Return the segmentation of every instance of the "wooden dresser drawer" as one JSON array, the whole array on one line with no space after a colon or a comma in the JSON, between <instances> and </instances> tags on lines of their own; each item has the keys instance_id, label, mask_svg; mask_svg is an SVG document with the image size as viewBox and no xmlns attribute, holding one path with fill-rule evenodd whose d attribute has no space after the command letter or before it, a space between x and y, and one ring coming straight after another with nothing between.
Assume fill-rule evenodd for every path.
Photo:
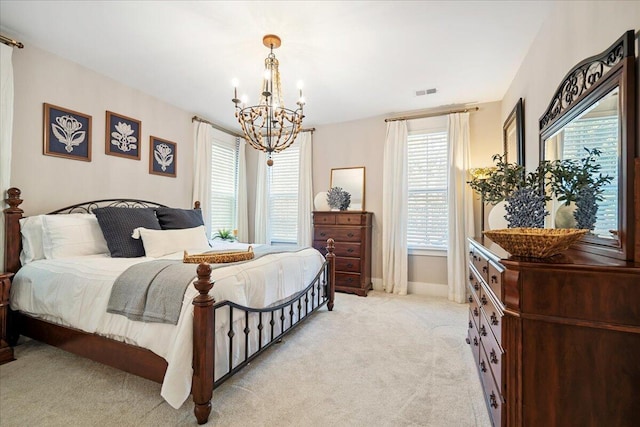
<instances>
[{"instance_id":1,"label":"wooden dresser drawer","mask_svg":"<svg viewBox=\"0 0 640 427\"><path fill-rule=\"evenodd\" d=\"M492 298L487 293L483 286L480 298L480 305L486 317L486 322L484 323L488 326L487 330L491 330L497 341L501 343L503 312L496 307Z\"/></svg>"},{"instance_id":2,"label":"wooden dresser drawer","mask_svg":"<svg viewBox=\"0 0 640 427\"><path fill-rule=\"evenodd\" d=\"M496 266L493 262L489 261L488 266L488 281L487 283L493 292L495 296L498 301L503 301L502 284L502 279L503 269Z\"/></svg>"},{"instance_id":3,"label":"wooden dresser drawer","mask_svg":"<svg viewBox=\"0 0 640 427\"><path fill-rule=\"evenodd\" d=\"M341 272L349 272L360 273L360 265L361 263L359 258L354 258L336 257L335 261L336 271Z\"/></svg>"},{"instance_id":4,"label":"wooden dresser drawer","mask_svg":"<svg viewBox=\"0 0 640 427\"><path fill-rule=\"evenodd\" d=\"M502 420L502 397L498 389L492 376L487 356L481 343L480 354L480 359L479 366L486 399L493 425L493 426L500 427Z\"/></svg>"},{"instance_id":5,"label":"wooden dresser drawer","mask_svg":"<svg viewBox=\"0 0 640 427\"><path fill-rule=\"evenodd\" d=\"M483 281L487 282L488 276L488 265L489 261L483 254L476 250L474 250L473 255L472 263L475 268L479 274Z\"/></svg>"},{"instance_id":6,"label":"wooden dresser drawer","mask_svg":"<svg viewBox=\"0 0 640 427\"><path fill-rule=\"evenodd\" d=\"M314 240L325 240L329 238L333 238L337 244L339 242L360 242L362 239L362 228L336 227L318 226L314 228Z\"/></svg>"},{"instance_id":7,"label":"wooden dresser drawer","mask_svg":"<svg viewBox=\"0 0 640 427\"><path fill-rule=\"evenodd\" d=\"M321 213L315 212L313 215L313 221L314 225L331 224L335 224L336 222L335 215L330 213Z\"/></svg>"},{"instance_id":8,"label":"wooden dresser drawer","mask_svg":"<svg viewBox=\"0 0 640 427\"><path fill-rule=\"evenodd\" d=\"M335 245L335 249L334 253L339 257L348 257L361 258L361 243L357 243L337 242Z\"/></svg>"},{"instance_id":9,"label":"wooden dresser drawer","mask_svg":"<svg viewBox=\"0 0 640 427\"><path fill-rule=\"evenodd\" d=\"M471 293L468 298L469 304L470 302L469 308L476 326L477 329L480 325L480 312L479 303L477 297L473 291L472 289Z\"/></svg>"},{"instance_id":10,"label":"wooden dresser drawer","mask_svg":"<svg viewBox=\"0 0 640 427\"><path fill-rule=\"evenodd\" d=\"M469 314L468 333L468 344L470 345L472 353L474 357L476 365L480 364L479 363L479 352L480 342L477 329L472 319L473 315L470 310Z\"/></svg>"},{"instance_id":11,"label":"wooden dresser drawer","mask_svg":"<svg viewBox=\"0 0 640 427\"><path fill-rule=\"evenodd\" d=\"M502 395L502 369L503 351L493 334L489 333L487 335L480 338L486 353L488 365L496 382L498 392ZM482 315L481 322L487 322L486 316Z\"/></svg>"},{"instance_id":12,"label":"wooden dresser drawer","mask_svg":"<svg viewBox=\"0 0 640 427\"><path fill-rule=\"evenodd\" d=\"M343 225L360 225L365 224L367 218L360 214L341 214L336 216L336 224Z\"/></svg>"},{"instance_id":13,"label":"wooden dresser drawer","mask_svg":"<svg viewBox=\"0 0 640 427\"><path fill-rule=\"evenodd\" d=\"M335 272L335 278L336 286L349 287L357 288L360 287L360 274L354 273Z\"/></svg>"}]
</instances>

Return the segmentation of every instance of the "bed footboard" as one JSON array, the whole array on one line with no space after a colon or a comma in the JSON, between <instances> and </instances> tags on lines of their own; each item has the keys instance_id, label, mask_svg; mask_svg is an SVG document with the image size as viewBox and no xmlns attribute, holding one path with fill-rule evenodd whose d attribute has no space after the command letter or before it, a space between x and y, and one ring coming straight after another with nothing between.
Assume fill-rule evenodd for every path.
<instances>
[{"instance_id":1,"label":"bed footboard","mask_svg":"<svg viewBox=\"0 0 640 427\"><path fill-rule=\"evenodd\" d=\"M215 302L209 292L213 286L210 280L211 269L208 264L200 264L197 269L198 279L194 284L199 293L193 302L194 307L193 370L192 392L194 401L194 413L199 424L207 423L212 408L211 401L214 390L273 344L280 341L289 332L326 304L329 311L333 310L335 293L335 248L333 239L328 239L326 261L311 283L304 289L283 302L271 307L259 309L247 307L228 301ZM223 335L228 341L228 361L226 373L215 379L215 344L214 339L217 321L222 322L227 321ZM240 350L240 361L234 364L234 339L237 336L241 344L235 350ZM243 320L244 328L237 330L236 319Z\"/></svg>"}]
</instances>

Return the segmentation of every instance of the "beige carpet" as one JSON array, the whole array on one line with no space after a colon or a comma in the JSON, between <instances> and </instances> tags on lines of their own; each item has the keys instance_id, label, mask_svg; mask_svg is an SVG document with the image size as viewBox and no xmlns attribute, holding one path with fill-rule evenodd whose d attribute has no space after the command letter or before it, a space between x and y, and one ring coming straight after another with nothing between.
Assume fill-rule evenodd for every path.
<instances>
[{"instance_id":1,"label":"beige carpet","mask_svg":"<svg viewBox=\"0 0 640 427\"><path fill-rule=\"evenodd\" d=\"M455 426L489 426L489 421L472 355L466 343L467 306L455 304L442 299L413 296L400 297L372 291L366 298L338 293L333 313L324 309L214 392L213 411L208 425L225 426ZM0 426L161 426L196 425L190 399L178 411L172 408L159 396L160 385L87 360L34 341L27 340L15 347L17 360L0 367Z\"/></svg>"}]
</instances>

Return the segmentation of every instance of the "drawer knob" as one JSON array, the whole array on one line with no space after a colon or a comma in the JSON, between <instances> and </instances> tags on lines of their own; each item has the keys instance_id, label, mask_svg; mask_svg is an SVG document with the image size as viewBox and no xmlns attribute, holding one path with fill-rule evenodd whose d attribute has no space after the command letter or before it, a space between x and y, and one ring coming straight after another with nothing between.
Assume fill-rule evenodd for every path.
<instances>
[{"instance_id":1,"label":"drawer knob","mask_svg":"<svg viewBox=\"0 0 640 427\"><path fill-rule=\"evenodd\" d=\"M491 283L497 283L498 281L498 279L496 275L492 275L491 278Z\"/></svg>"},{"instance_id":2,"label":"drawer knob","mask_svg":"<svg viewBox=\"0 0 640 427\"><path fill-rule=\"evenodd\" d=\"M348 263L350 264L347 264L347 268L353 268L353 264L352 263Z\"/></svg>"},{"instance_id":3,"label":"drawer knob","mask_svg":"<svg viewBox=\"0 0 640 427\"><path fill-rule=\"evenodd\" d=\"M495 409L499 408L498 407L497 400L495 395L493 391L490 396L490 405Z\"/></svg>"},{"instance_id":4,"label":"drawer knob","mask_svg":"<svg viewBox=\"0 0 640 427\"><path fill-rule=\"evenodd\" d=\"M353 238L354 234L350 232L350 233L347 234L347 236L351 238L352 236Z\"/></svg>"},{"instance_id":5,"label":"drawer knob","mask_svg":"<svg viewBox=\"0 0 640 427\"><path fill-rule=\"evenodd\" d=\"M485 326L484 325L480 327L480 334L483 336L487 336L487 334Z\"/></svg>"},{"instance_id":6,"label":"drawer knob","mask_svg":"<svg viewBox=\"0 0 640 427\"><path fill-rule=\"evenodd\" d=\"M323 237L327 235L326 234L325 232L321 232L320 235L321 236Z\"/></svg>"},{"instance_id":7,"label":"drawer knob","mask_svg":"<svg viewBox=\"0 0 640 427\"><path fill-rule=\"evenodd\" d=\"M473 327L471 319L468 324L469 329L471 329Z\"/></svg>"},{"instance_id":8,"label":"drawer knob","mask_svg":"<svg viewBox=\"0 0 640 427\"><path fill-rule=\"evenodd\" d=\"M476 281L473 286L475 290L479 290L479 285Z\"/></svg>"},{"instance_id":9,"label":"drawer knob","mask_svg":"<svg viewBox=\"0 0 640 427\"><path fill-rule=\"evenodd\" d=\"M469 274L469 280L472 281L473 279L473 275L471 274Z\"/></svg>"},{"instance_id":10,"label":"drawer knob","mask_svg":"<svg viewBox=\"0 0 640 427\"><path fill-rule=\"evenodd\" d=\"M477 337L474 337L474 346L478 346L479 344Z\"/></svg>"},{"instance_id":11,"label":"drawer knob","mask_svg":"<svg viewBox=\"0 0 640 427\"><path fill-rule=\"evenodd\" d=\"M481 371L484 372L486 372L487 371L485 362L484 361L484 360L480 362Z\"/></svg>"},{"instance_id":12,"label":"drawer knob","mask_svg":"<svg viewBox=\"0 0 640 427\"><path fill-rule=\"evenodd\" d=\"M490 353L490 362L496 364L498 364L498 359L496 353L494 349L492 349Z\"/></svg>"},{"instance_id":13,"label":"drawer knob","mask_svg":"<svg viewBox=\"0 0 640 427\"><path fill-rule=\"evenodd\" d=\"M483 266L482 268L482 272L485 273L487 272L487 266Z\"/></svg>"},{"instance_id":14,"label":"drawer knob","mask_svg":"<svg viewBox=\"0 0 640 427\"><path fill-rule=\"evenodd\" d=\"M496 316L495 312L490 316L491 318L491 324L495 326L497 326L499 323L497 316Z\"/></svg>"},{"instance_id":15,"label":"drawer knob","mask_svg":"<svg viewBox=\"0 0 640 427\"><path fill-rule=\"evenodd\" d=\"M469 338L465 338L466 343L469 344L470 344L470 342Z\"/></svg>"},{"instance_id":16,"label":"drawer knob","mask_svg":"<svg viewBox=\"0 0 640 427\"><path fill-rule=\"evenodd\" d=\"M485 295L482 295L481 300L482 304L485 305L488 303L488 300L487 300Z\"/></svg>"},{"instance_id":17,"label":"drawer knob","mask_svg":"<svg viewBox=\"0 0 640 427\"><path fill-rule=\"evenodd\" d=\"M471 295L468 297L469 304L470 303L474 302L473 301L473 299Z\"/></svg>"},{"instance_id":18,"label":"drawer knob","mask_svg":"<svg viewBox=\"0 0 640 427\"><path fill-rule=\"evenodd\" d=\"M479 317L479 311L477 307L474 307L474 308L473 312L474 316Z\"/></svg>"},{"instance_id":19,"label":"drawer knob","mask_svg":"<svg viewBox=\"0 0 640 427\"><path fill-rule=\"evenodd\" d=\"M350 277L350 279L349 277L347 281L350 283L354 282L353 281L353 278Z\"/></svg>"},{"instance_id":20,"label":"drawer knob","mask_svg":"<svg viewBox=\"0 0 640 427\"><path fill-rule=\"evenodd\" d=\"M354 251L353 248L349 248L347 251L348 253L352 253Z\"/></svg>"}]
</instances>

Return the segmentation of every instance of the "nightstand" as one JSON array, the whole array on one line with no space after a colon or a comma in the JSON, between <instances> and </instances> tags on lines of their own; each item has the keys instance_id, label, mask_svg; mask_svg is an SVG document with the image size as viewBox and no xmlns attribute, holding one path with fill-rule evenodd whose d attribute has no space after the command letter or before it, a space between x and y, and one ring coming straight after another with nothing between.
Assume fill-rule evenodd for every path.
<instances>
[{"instance_id":1,"label":"nightstand","mask_svg":"<svg viewBox=\"0 0 640 427\"><path fill-rule=\"evenodd\" d=\"M11 281L12 273L0 273L0 365L14 360L13 348L7 343L7 320L8 312Z\"/></svg>"}]
</instances>

